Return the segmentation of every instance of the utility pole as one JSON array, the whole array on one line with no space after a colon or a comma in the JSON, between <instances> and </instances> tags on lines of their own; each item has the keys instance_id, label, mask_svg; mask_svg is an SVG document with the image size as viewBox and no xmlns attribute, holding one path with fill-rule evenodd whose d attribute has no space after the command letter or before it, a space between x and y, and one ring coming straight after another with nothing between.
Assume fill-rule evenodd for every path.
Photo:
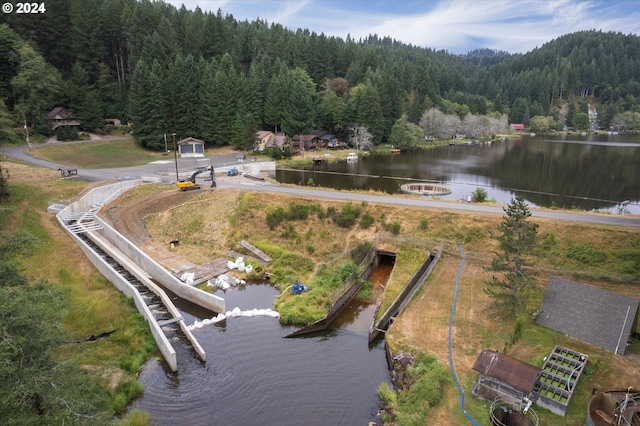
<instances>
[{"instance_id":1,"label":"utility pole","mask_svg":"<svg viewBox=\"0 0 640 426\"><path fill-rule=\"evenodd\" d=\"M178 163L177 162L177 150L176 141L175 139L176 133L172 133L173 146L174 152L174 156L176 175L176 182L179 182Z\"/></svg>"},{"instance_id":2,"label":"utility pole","mask_svg":"<svg viewBox=\"0 0 640 426\"><path fill-rule=\"evenodd\" d=\"M26 133L26 141L28 145L29 150L31 150L31 143L29 137L28 128L26 120L26 118L25 117L24 126Z\"/></svg>"}]
</instances>

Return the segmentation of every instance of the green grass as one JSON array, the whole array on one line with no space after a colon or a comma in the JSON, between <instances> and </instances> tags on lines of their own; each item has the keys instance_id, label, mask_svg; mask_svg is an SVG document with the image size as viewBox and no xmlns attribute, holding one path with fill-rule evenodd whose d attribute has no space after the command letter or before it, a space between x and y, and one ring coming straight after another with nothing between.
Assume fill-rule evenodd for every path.
<instances>
[{"instance_id":1,"label":"green grass","mask_svg":"<svg viewBox=\"0 0 640 426\"><path fill-rule=\"evenodd\" d=\"M418 249L410 247L401 247L397 254L395 264L385 289L384 298L377 312L377 320L381 317L391 305L428 256L428 250L424 249Z\"/></svg>"},{"instance_id":2,"label":"green grass","mask_svg":"<svg viewBox=\"0 0 640 426\"><path fill-rule=\"evenodd\" d=\"M46 280L64 293L67 299L63 323L66 339L82 339L101 332L116 330L109 338L99 340L90 344L64 344L54 349L51 357L62 366L77 365L83 369L70 368L66 374L70 384L83 375L90 374L93 380L103 385L90 390L99 394L95 394L96 401L104 397L111 400L111 408L119 410L140 392L140 384L135 380L142 364L157 348L146 322L138 313L132 301L124 296L96 270L87 266L88 262L75 245L61 231L54 237L49 228L56 227L54 216L43 213L50 199L69 199L87 184L56 180L31 184L12 184L10 179L11 202L0 204L0 221L3 225L2 232L25 232L37 239L37 245L31 254L19 259L26 274L33 280ZM119 389L107 390L109 379L118 372L123 372Z\"/></svg>"},{"instance_id":3,"label":"green grass","mask_svg":"<svg viewBox=\"0 0 640 426\"><path fill-rule=\"evenodd\" d=\"M143 165L155 160L164 159L170 157L161 153L147 150L135 143L132 139L128 139L81 143L51 145L34 148L31 152L33 156L55 162L89 169L127 167Z\"/></svg>"}]
</instances>

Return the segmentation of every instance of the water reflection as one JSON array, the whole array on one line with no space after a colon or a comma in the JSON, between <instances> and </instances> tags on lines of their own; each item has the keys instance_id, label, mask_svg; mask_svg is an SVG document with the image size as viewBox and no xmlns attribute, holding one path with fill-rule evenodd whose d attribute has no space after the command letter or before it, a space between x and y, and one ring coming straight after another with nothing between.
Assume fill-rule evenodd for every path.
<instances>
[{"instance_id":1,"label":"water reflection","mask_svg":"<svg viewBox=\"0 0 640 426\"><path fill-rule=\"evenodd\" d=\"M487 189L489 197L501 203L508 202L515 192L521 193L532 205L565 208L575 207L586 210L608 210L614 212L624 208L631 213L640 214L640 141L638 137L597 135L575 136L564 135L557 137L534 137L526 136L508 141L466 145L445 146L429 151L365 157L356 162L340 162L317 165L310 170L287 171L277 170L276 178L281 182L305 185L311 178L315 184L338 189L370 189L396 194L402 184L412 180L444 182L452 188L452 194L445 198L462 199L479 187ZM620 204L629 200L625 207Z\"/></svg>"}]
</instances>

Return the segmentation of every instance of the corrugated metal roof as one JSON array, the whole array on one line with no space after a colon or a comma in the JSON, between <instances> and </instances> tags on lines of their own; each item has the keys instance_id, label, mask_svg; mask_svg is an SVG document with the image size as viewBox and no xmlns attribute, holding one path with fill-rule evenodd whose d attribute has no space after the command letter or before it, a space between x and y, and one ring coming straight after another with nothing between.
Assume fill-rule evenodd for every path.
<instances>
[{"instance_id":1,"label":"corrugated metal roof","mask_svg":"<svg viewBox=\"0 0 640 426\"><path fill-rule=\"evenodd\" d=\"M526 394L532 393L537 377L540 372L540 368L531 365L492 350L483 350L474 363L473 369L482 375L490 377L500 381Z\"/></svg>"}]
</instances>

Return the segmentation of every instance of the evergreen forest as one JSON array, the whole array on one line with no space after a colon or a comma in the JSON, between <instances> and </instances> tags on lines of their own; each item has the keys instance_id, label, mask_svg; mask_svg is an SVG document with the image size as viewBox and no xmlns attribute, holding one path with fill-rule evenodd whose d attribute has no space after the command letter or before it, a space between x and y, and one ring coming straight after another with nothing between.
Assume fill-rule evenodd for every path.
<instances>
[{"instance_id":1,"label":"evergreen forest","mask_svg":"<svg viewBox=\"0 0 640 426\"><path fill-rule=\"evenodd\" d=\"M338 38L303 30L291 31L276 22L238 20L221 10L214 12L177 8L161 1L137 0L47 0L46 13L29 15L0 14L0 140L23 140L22 129L26 124L36 134L52 134L46 115L56 106L73 112L87 132L105 130L105 118L115 118L130 124L135 141L152 150L164 148L163 135L176 133L179 138L191 136L204 140L208 146L231 144L243 149L251 148L257 130L283 131L286 135L303 134L319 128L347 140L352 129L365 127L375 144L387 143L398 120L421 126L427 135L424 117L429 112L455 117L462 122L469 117L491 117L541 130L601 128L640 131L640 37L613 32L585 31L561 36L523 55L480 49L462 55L404 44L388 37L371 34L366 39ZM597 111L597 121L584 118L593 110Z\"/></svg>"}]
</instances>

